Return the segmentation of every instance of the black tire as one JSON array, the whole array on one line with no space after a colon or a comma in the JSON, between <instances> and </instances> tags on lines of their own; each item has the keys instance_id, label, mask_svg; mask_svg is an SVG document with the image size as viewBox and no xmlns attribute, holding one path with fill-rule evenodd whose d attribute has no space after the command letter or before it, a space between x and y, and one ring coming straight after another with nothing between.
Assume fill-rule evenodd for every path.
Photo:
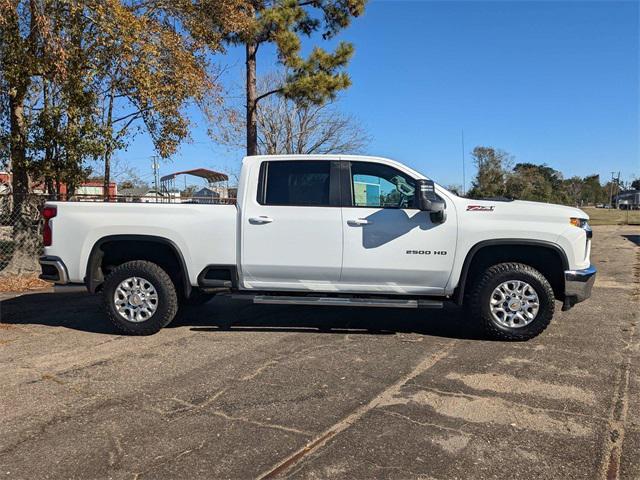
<instances>
[{"instance_id":1,"label":"black tire","mask_svg":"<svg viewBox=\"0 0 640 480\"><path fill-rule=\"evenodd\" d=\"M535 337L545 330L553 317L555 306L553 289L546 278L537 270L528 265L517 263L502 263L490 267L480 276L470 292L468 306L471 314L480 324L488 337L501 340L513 340L518 341L527 340ZM511 280L517 280L526 282L533 288L538 296L539 306L537 314L531 323L521 327L509 327L496 320L491 313L490 303L493 292L500 285Z\"/></svg>"},{"instance_id":2,"label":"black tire","mask_svg":"<svg viewBox=\"0 0 640 480\"><path fill-rule=\"evenodd\" d=\"M109 319L119 332L130 335L150 335L156 333L174 319L178 309L178 300L175 285L165 271L158 265L148 261L137 260L121 264L112 271L105 280L103 288L103 303ZM152 285L157 293L157 302L155 310L149 317L141 321L136 322L128 320L118 312L114 297L120 283L131 277L142 278Z\"/></svg>"}]
</instances>

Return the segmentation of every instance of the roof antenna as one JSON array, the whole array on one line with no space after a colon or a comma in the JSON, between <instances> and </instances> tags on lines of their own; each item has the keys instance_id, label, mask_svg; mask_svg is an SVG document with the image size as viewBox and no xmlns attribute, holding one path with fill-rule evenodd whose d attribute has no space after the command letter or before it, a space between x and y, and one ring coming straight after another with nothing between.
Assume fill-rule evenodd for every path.
<instances>
[{"instance_id":1,"label":"roof antenna","mask_svg":"<svg viewBox=\"0 0 640 480\"><path fill-rule=\"evenodd\" d=\"M466 185L465 164L465 157L464 136L464 131L462 128L461 132L461 136L462 158L462 175L463 179L462 186L462 196L464 197L466 193Z\"/></svg>"}]
</instances>

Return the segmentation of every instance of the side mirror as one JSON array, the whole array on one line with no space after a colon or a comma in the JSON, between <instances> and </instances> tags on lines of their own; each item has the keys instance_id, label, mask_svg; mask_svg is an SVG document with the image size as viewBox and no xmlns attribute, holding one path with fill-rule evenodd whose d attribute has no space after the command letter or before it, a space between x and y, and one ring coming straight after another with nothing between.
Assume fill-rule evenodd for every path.
<instances>
[{"instance_id":1,"label":"side mirror","mask_svg":"<svg viewBox=\"0 0 640 480\"><path fill-rule=\"evenodd\" d=\"M445 221L446 217L445 207L446 208L445 202L435 195L434 181L422 179L417 181L417 191L416 189L418 209L429 212L432 222L437 223L441 223Z\"/></svg>"}]
</instances>

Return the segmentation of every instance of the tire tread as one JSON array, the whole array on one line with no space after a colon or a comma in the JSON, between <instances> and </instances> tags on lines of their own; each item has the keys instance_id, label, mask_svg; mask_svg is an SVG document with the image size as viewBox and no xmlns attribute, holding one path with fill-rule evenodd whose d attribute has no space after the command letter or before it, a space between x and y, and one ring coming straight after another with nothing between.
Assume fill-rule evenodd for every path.
<instances>
[{"instance_id":1,"label":"tire tread","mask_svg":"<svg viewBox=\"0 0 640 480\"><path fill-rule=\"evenodd\" d=\"M555 302L553 290L547 279L536 269L528 265L515 262L495 264L488 268L480 277L473 287L468 298L468 304L472 313L481 324L485 333L491 338L500 340L515 341L522 341L530 339L542 333L548 326L553 316L555 308ZM546 309L540 310L537 317L527 328L504 330L496 325L490 315L485 312L484 305L486 301L485 290L494 279L505 274L514 272L518 274L533 277L542 288L543 292L537 291L542 303L542 297L545 296Z\"/></svg>"},{"instance_id":2,"label":"tire tread","mask_svg":"<svg viewBox=\"0 0 640 480\"><path fill-rule=\"evenodd\" d=\"M122 264L113 269L105 280L103 295L103 306L112 325L123 334L140 336L154 334L172 321L178 310L178 297L174 283L165 270L153 262L142 260L134 260ZM148 280L152 281L159 295L164 294L162 300L164 308L159 308L149 320L138 323L132 323L120 318L111 306L111 297L120 277L126 278L130 276L145 276L149 276Z\"/></svg>"}]
</instances>

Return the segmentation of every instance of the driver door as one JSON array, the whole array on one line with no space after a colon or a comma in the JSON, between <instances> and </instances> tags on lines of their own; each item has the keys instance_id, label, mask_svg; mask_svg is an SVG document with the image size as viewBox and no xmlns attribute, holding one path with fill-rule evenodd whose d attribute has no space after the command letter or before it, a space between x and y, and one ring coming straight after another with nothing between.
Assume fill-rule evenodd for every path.
<instances>
[{"instance_id":1,"label":"driver door","mask_svg":"<svg viewBox=\"0 0 640 480\"><path fill-rule=\"evenodd\" d=\"M454 258L456 239L456 224L455 213L452 208L447 210L448 217L444 223L434 224L428 212L420 211L417 207L415 179L395 168L383 163L354 161L343 163L341 184L343 193L342 208L344 247L343 262L340 282L343 288L355 291L406 294L442 294L449 278Z\"/></svg>"}]
</instances>

